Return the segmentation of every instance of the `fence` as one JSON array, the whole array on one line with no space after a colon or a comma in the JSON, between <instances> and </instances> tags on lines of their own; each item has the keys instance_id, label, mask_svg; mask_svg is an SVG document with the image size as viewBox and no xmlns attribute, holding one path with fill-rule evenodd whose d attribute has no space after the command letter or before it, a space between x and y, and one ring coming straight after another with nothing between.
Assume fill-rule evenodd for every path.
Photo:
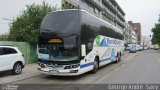
<instances>
[{"instance_id":1,"label":"fence","mask_svg":"<svg viewBox=\"0 0 160 90\"><path fill-rule=\"evenodd\" d=\"M36 46L30 45L29 43L25 42L21 42L7 41L0 41L0 45L9 45L18 47L19 49L24 55L25 60L27 64L33 63L37 61L37 57L36 50L37 49Z\"/></svg>"}]
</instances>

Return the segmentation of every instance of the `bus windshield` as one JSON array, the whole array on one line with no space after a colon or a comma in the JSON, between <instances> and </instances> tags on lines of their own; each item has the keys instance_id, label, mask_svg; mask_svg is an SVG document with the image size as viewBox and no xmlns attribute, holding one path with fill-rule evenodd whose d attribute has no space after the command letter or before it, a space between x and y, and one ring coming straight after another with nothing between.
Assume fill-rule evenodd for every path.
<instances>
[{"instance_id":1,"label":"bus windshield","mask_svg":"<svg viewBox=\"0 0 160 90\"><path fill-rule=\"evenodd\" d=\"M48 52L49 58L46 60L53 61L69 61L78 60L79 56L79 50L78 46L80 34L80 19L79 12L74 10L66 13L62 11L58 12L51 13L46 16L43 21L41 25L39 38L38 41L39 44L39 53ZM43 51L43 52L41 52L40 51ZM41 50L42 48L43 50ZM46 50L45 52L44 50ZM45 55L47 55L46 53Z\"/></svg>"},{"instance_id":2,"label":"bus windshield","mask_svg":"<svg viewBox=\"0 0 160 90\"><path fill-rule=\"evenodd\" d=\"M62 36L60 37L62 41L62 42L59 43L51 42L46 43L42 41L50 41L50 39L48 40L43 40L45 39L41 37L41 44L39 44L39 53L44 54L48 54L49 56L49 60L54 61L65 61L78 60L79 55L78 54L78 53L77 37L78 37L77 35L71 35L73 36L68 36L62 37Z\"/></svg>"}]
</instances>

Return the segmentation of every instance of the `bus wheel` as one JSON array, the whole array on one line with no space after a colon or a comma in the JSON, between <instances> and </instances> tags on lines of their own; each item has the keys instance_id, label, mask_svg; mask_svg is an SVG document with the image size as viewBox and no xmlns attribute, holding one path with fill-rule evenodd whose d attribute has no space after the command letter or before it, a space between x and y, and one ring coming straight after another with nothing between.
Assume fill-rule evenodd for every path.
<instances>
[{"instance_id":1,"label":"bus wheel","mask_svg":"<svg viewBox=\"0 0 160 90\"><path fill-rule=\"evenodd\" d=\"M94 73L96 73L98 69L99 65L97 57L94 62L93 69L91 72Z\"/></svg>"},{"instance_id":2,"label":"bus wheel","mask_svg":"<svg viewBox=\"0 0 160 90\"><path fill-rule=\"evenodd\" d=\"M119 60L117 61L121 61L121 54L119 54Z\"/></svg>"},{"instance_id":3,"label":"bus wheel","mask_svg":"<svg viewBox=\"0 0 160 90\"><path fill-rule=\"evenodd\" d=\"M116 58L115 63L118 63L120 61L121 57L119 53L118 52Z\"/></svg>"}]
</instances>

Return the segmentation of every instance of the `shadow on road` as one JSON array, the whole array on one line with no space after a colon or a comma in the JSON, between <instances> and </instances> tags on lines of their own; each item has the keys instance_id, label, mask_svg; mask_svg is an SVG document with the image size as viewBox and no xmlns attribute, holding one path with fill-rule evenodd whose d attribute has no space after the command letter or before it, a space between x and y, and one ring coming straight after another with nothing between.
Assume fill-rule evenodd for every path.
<instances>
[{"instance_id":1,"label":"shadow on road","mask_svg":"<svg viewBox=\"0 0 160 90\"><path fill-rule=\"evenodd\" d=\"M0 72L0 78L11 76L14 75L10 72L12 71L2 71L4 72Z\"/></svg>"}]
</instances>

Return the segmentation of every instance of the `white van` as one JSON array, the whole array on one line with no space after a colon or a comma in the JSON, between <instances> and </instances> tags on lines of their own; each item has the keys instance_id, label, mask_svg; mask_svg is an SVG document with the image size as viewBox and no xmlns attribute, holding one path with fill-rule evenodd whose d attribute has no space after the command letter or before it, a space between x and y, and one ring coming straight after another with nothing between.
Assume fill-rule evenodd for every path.
<instances>
[{"instance_id":1,"label":"white van","mask_svg":"<svg viewBox=\"0 0 160 90\"><path fill-rule=\"evenodd\" d=\"M22 68L24 68L25 64L24 56L23 55L19 50L17 47L9 46L0 46L0 72L4 71L8 71L9 70L10 71L11 70L13 74L17 75L21 73L22 72Z\"/></svg>"},{"instance_id":2,"label":"white van","mask_svg":"<svg viewBox=\"0 0 160 90\"><path fill-rule=\"evenodd\" d=\"M159 48L160 48L158 44L155 44L154 46L154 50L159 50Z\"/></svg>"}]
</instances>

